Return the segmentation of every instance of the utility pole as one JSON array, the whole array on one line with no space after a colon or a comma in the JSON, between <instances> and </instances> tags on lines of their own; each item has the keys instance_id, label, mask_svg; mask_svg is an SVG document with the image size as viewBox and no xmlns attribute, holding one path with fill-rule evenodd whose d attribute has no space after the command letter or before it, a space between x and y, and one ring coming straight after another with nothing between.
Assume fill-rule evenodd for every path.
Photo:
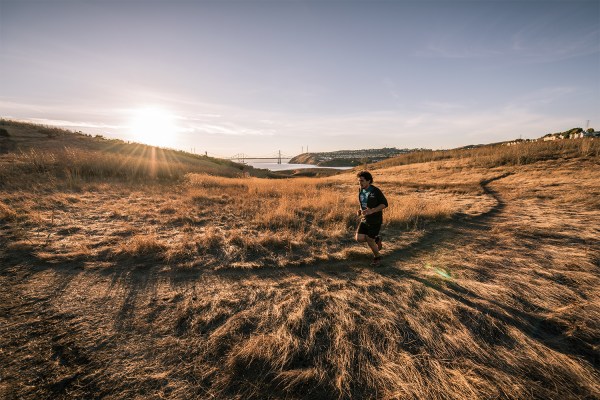
<instances>
[{"instance_id":1,"label":"utility pole","mask_svg":"<svg viewBox=\"0 0 600 400\"><path fill-rule=\"evenodd\" d=\"M283 163L281 161L281 152L279 149L278 156L278 164L279 164Z\"/></svg>"}]
</instances>

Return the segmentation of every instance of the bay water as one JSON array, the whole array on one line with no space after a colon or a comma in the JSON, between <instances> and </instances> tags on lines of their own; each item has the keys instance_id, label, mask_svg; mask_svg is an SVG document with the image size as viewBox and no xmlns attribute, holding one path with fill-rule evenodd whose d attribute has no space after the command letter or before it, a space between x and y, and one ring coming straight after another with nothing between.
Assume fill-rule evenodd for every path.
<instances>
[{"instance_id":1,"label":"bay water","mask_svg":"<svg viewBox=\"0 0 600 400\"><path fill-rule=\"evenodd\" d=\"M279 171L295 169L302 169L323 168L343 170L347 169L351 169L353 167L321 167L316 165L308 164L290 164L288 163L290 159L282 159L282 163L279 164L274 160L248 159L244 159L245 163L255 168L267 169L273 171Z\"/></svg>"}]
</instances>

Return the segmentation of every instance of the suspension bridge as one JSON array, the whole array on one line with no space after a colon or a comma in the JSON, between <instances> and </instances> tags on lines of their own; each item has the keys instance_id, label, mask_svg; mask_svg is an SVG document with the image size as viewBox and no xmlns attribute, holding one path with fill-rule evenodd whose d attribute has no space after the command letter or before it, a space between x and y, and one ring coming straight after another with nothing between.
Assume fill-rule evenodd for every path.
<instances>
[{"instance_id":1,"label":"suspension bridge","mask_svg":"<svg viewBox=\"0 0 600 400\"><path fill-rule=\"evenodd\" d=\"M294 156L285 155L278 151L275 155L259 156L251 156L243 153L239 153L235 155L227 158L236 161L240 163L246 163L246 160L276 160L278 164L282 164L282 159L289 159Z\"/></svg>"}]
</instances>

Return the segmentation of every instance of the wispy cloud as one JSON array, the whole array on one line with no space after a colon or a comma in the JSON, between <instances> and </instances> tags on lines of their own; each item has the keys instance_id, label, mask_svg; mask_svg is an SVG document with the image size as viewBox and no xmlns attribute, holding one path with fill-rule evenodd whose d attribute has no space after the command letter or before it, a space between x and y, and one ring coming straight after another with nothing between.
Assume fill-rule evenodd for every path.
<instances>
[{"instance_id":1,"label":"wispy cloud","mask_svg":"<svg viewBox=\"0 0 600 400\"><path fill-rule=\"evenodd\" d=\"M546 63L600 53L600 29L597 24L586 24L574 18L555 13L542 14L534 18L523 20L521 26L516 28L510 28L517 22L500 18L487 26L471 27L478 30L478 34L473 34L472 30L458 29L453 32L432 32L429 39L422 48L416 51L414 55L421 58L488 60L504 63Z\"/></svg>"},{"instance_id":2,"label":"wispy cloud","mask_svg":"<svg viewBox=\"0 0 600 400\"><path fill-rule=\"evenodd\" d=\"M55 116L67 113L71 115L84 116L79 119L92 120L104 120L118 115L121 111L116 108L108 108L99 106L95 104L84 104L66 101L60 101L58 100L50 102L46 100L40 100L29 102L18 101L10 99L4 99L0 98L0 109L3 116L10 114L17 116L32 118L45 118L46 114ZM47 119L62 120L59 118L49 118Z\"/></svg>"},{"instance_id":3,"label":"wispy cloud","mask_svg":"<svg viewBox=\"0 0 600 400\"><path fill-rule=\"evenodd\" d=\"M426 101L421 104L420 108L429 110L433 112L444 112L460 110L466 108L466 106L462 104L457 103L443 102L430 101Z\"/></svg>"},{"instance_id":4,"label":"wispy cloud","mask_svg":"<svg viewBox=\"0 0 600 400\"><path fill-rule=\"evenodd\" d=\"M483 44L474 44L461 40L451 41L446 38L443 38L429 43L422 49L416 51L414 56L422 58L460 59L483 59L498 58L505 54L505 51L498 49L493 49Z\"/></svg>"},{"instance_id":5,"label":"wispy cloud","mask_svg":"<svg viewBox=\"0 0 600 400\"><path fill-rule=\"evenodd\" d=\"M219 114L197 114L194 116L186 116L178 115L174 117L177 119L183 121L205 121L208 119L218 119L223 117L223 115Z\"/></svg>"},{"instance_id":6,"label":"wispy cloud","mask_svg":"<svg viewBox=\"0 0 600 400\"><path fill-rule=\"evenodd\" d=\"M568 37L555 37L538 32L538 35L544 37L540 38L533 36L530 32L522 31L515 34L512 40L512 46L508 55L520 56L525 61L539 63L552 62L589 55L600 53L600 29L596 28L579 34L568 35Z\"/></svg>"},{"instance_id":7,"label":"wispy cloud","mask_svg":"<svg viewBox=\"0 0 600 400\"><path fill-rule=\"evenodd\" d=\"M122 125L113 125L109 124L92 122L76 121L61 120L41 118L28 118L27 121L39 124L46 125L65 127L76 128L83 128L106 129L122 129L126 127Z\"/></svg>"},{"instance_id":8,"label":"wispy cloud","mask_svg":"<svg viewBox=\"0 0 600 400\"><path fill-rule=\"evenodd\" d=\"M433 58L448 59L497 60L503 63L509 62L534 63L546 63L600 53L600 41L598 31L594 31L578 37L563 40L557 39L535 40L525 37L520 33L514 35L511 43L494 48L490 45L443 41L428 44L426 48L416 51L415 56L423 58Z\"/></svg>"},{"instance_id":9,"label":"wispy cloud","mask_svg":"<svg viewBox=\"0 0 600 400\"><path fill-rule=\"evenodd\" d=\"M560 87L547 87L515 98L509 105L512 108L530 108L555 102L560 100L567 96L571 96L577 92L577 88L566 86Z\"/></svg>"},{"instance_id":10,"label":"wispy cloud","mask_svg":"<svg viewBox=\"0 0 600 400\"><path fill-rule=\"evenodd\" d=\"M251 127L233 123L211 124L201 123L203 124L193 124L189 125L188 132L196 132L201 134L220 135L249 136L271 136L275 134L275 130L269 129L251 128Z\"/></svg>"}]
</instances>

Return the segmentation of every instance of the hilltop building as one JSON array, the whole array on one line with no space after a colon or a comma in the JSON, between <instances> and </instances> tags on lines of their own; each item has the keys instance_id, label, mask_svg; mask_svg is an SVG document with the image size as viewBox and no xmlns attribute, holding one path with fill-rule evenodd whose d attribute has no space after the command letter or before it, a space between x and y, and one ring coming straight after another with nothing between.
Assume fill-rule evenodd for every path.
<instances>
[{"instance_id":1,"label":"hilltop building","mask_svg":"<svg viewBox=\"0 0 600 400\"><path fill-rule=\"evenodd\" d=\"M574 128L567 131L554 133L550 133L544 136L538 140L547 141L566 139L574 139L588 137L600 137L600 132L592 130L585 131L581 128Z\"/></svg>"}]
</instances>

